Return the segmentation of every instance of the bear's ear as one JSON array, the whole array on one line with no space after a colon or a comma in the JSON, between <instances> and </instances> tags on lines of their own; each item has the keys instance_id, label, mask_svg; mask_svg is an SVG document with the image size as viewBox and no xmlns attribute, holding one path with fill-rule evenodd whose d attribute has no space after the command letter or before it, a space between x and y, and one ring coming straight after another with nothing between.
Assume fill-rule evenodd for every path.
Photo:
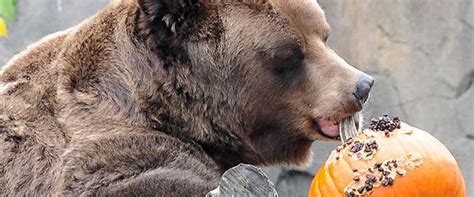
<instances>
[{"instance_id":1,"label":"bear's ear","mask_svg":"<svg viewBox=\"0 0 474 197\"><path fill-rule=\"evenodd\" d=\"M154 45L162 45L181 36L185 32L180 32L182 27L190 24L192 19L196 17L195 15L199 13L200 9L200 0L137 0L140 7L140 11L138 21L138 28L139 34L144 36L148 39L153 39Z\"/></svg>"}]
</instances>

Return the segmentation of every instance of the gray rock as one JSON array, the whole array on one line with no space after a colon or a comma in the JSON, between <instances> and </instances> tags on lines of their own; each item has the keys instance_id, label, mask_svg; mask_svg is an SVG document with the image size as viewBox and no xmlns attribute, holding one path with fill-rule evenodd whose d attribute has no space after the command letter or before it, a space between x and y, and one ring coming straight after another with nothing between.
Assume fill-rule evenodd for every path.
<instances>
[{"instance_id":1,"label":"gray rock","mask_svg":"<svg viewBox=\"0 0 474 197\"><path fill-rule=\"evenodd\" d=\"M208 197L228 197L232 196L259 197L277 197L278 195L273 184L268 178L263 171L256 167L251 165L241 164L237 166L230 169L224 173L220 180L218 188L212 191L205 196Z\"/></svg>"}]
</instances>

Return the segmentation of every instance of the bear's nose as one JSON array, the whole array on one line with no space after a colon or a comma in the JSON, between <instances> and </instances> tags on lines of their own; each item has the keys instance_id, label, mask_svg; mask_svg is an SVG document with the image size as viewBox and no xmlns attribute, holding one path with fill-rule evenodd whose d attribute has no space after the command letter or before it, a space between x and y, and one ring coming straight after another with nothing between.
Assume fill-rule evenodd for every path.
<instances>
[{"instance_id":1,"label":"bear's nose","mask_svg":"<svg viewBox=\"0 0 474 197\"><path fill-rule=\"evenodd\" d=\"M356 91L355 95L358 100L362 102L364 102L368 99L369 93L374 83L374 79L370 76L365 74L358 80L356 87Z\"/></svg>"}]
</instances>

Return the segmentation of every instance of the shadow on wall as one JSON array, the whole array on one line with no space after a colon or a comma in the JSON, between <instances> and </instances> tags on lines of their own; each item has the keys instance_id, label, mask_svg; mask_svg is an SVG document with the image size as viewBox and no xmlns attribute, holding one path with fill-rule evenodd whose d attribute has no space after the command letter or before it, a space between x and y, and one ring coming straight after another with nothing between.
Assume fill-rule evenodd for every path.
<instances>
[{"instance_id":1,"label":"shadow on wall","mask_svg":"<svg viewBox=\"0 0 474 197\"><path fill-rule=\"evenodd\" d=\"M472 149L474 151L474 90L472 86L474 78L474 60L473 21L474 6L472 0L443 1L417 0L395 0L373 1L345 0L338 1L320 0L333 30L329 45L350 63L362 70L374 75L377 81L367 108L366 117L376 116L386 113L397 115L410 124L428 131L446 144L458 161L464 174L469 194L473 194L474 177ZM0 38L0 65L4 65L13 55L23 50L28 45L46 35L69 27L92 15L107 4L110 0L19 0L17 17L14 22L7 24L10 31L9 38ZM266 169L271 179L275 184L281 196L305 196L315 172L337 144L314 143L314 160L310 166L305 168L274 167Z\"/></svg>"}]
</instances>

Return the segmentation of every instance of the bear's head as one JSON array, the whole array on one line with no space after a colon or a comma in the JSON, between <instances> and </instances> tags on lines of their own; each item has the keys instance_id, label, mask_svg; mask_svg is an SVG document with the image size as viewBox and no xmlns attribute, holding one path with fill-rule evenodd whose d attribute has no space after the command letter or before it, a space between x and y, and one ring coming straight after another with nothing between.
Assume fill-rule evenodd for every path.
<instances>
[{"instance_id":1,"label":"bear's head","mask_svg":"<svg viewBox=\"0 0 474 197\"><path fill-rule=\"evenodd\" d=\"M323 11L316 0L268 0L137 0L140 9L137 20L137 33L150 49L159 59L163 75L159 77L162 82L160 86L160 100L150 119L154 120L157 128L178 137L198 142L206 151L223 165L228 167L241 162L255 164L274 164L278 163L303 164L309 160L311 153L311 144L316 140L336 139L339 134L338 124L345 118L351 117L361 110L373 83L373 79L345 62L326 44L330 30Z\"/></svg>"}]
</instances>

